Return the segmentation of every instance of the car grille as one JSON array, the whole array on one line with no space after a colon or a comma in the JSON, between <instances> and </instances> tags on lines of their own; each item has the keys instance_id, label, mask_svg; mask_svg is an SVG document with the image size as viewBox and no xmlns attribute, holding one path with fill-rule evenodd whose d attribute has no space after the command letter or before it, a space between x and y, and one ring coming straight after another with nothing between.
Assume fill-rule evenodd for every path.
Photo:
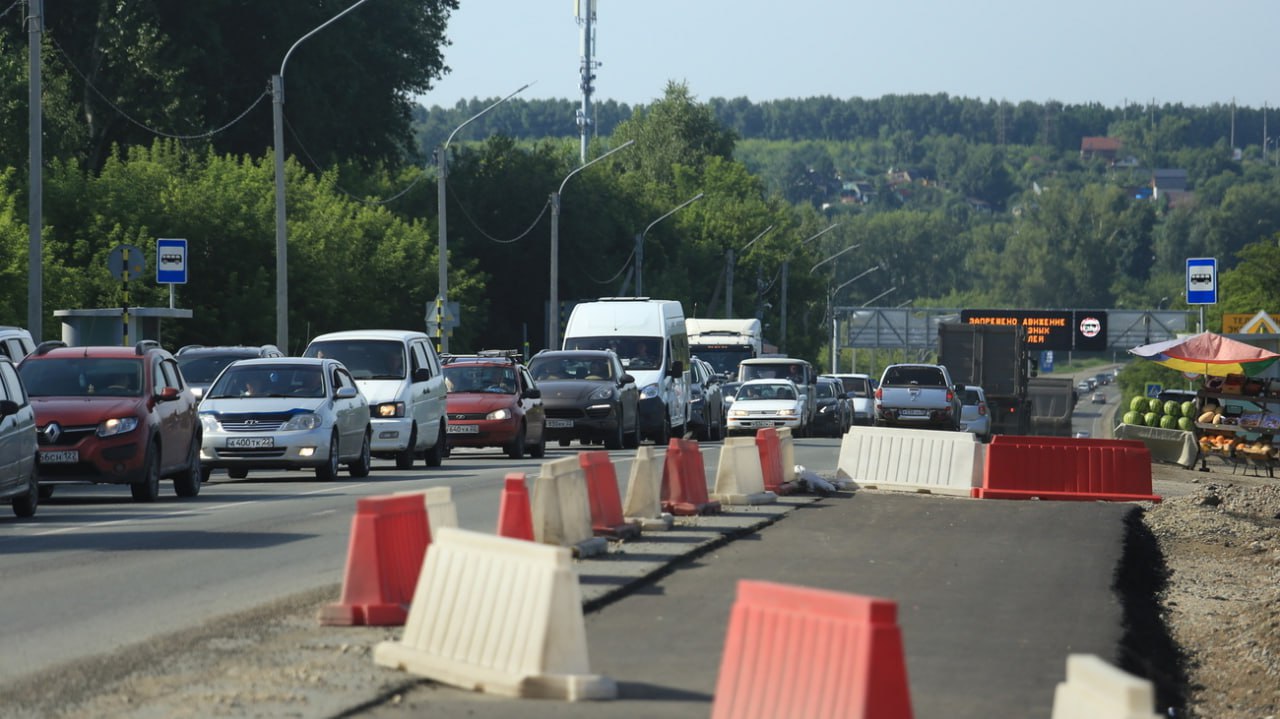
<instances>
[{"instance_id":1,"label":"car grille","mask_svg":"<svg viewBox=\"0 0 1280 719\"><path fill-rule=\"evenodd\" d=\"M217 451L219 458L236 459L274 459L284 457L287 450L286 448L255 448L253 449L218 449Z\"/></svg>"},{"instance_id":2,"label":"car grille","mask_svg":"<svg viewBox=\"0 0 1280 719\"><path fill-rule=\"evenodd\" d=\"M587 417L594 419L603 419L609 417L611 413L611 408L607 407L602 408L589 408L586 412Z\"/></svg>"},{"instance_id":3,"label":"car grille","mask_svg":"<svg viewBox=\"0 0 1280 719\"><path fill-rule=\"evenodd\" d=\"M292 413L266 413L262 414L253 414L215 415L215 416L223 430L229 432L272 432L277 430L292 417Z\"/></svg>"},{"instance_id":4,"label":"car grille","mask_svg":"<svg viewBox=\"0 0 1280 719\"><path fill-rule=\"evenodd\" d=\"M487 417L487 413L448 413L448 420L461 421L468 421L483 420Z\"/></svg>"},{"instance_id":5,"label":"car grille","mask_svg":"<svg viewBox=\"0 0 1280 719\"><path fill-rule=\"evenodd\" d=\"M38 444L42 446L72 446L96 432L97 426L70 427L61 427L55 442L50 442L43 429L37 433Z\"/></svg>"},{"instance_id":6,"label":"car grille","mask_svg":"<svg viewBox=\"0 0 1280 719\"><path fill-rule=\"evenodd\" d=\"M545 408L545 417L551 419L580 419L586 416L585 412L580 408Z\"/></svg>"}]
</instances>

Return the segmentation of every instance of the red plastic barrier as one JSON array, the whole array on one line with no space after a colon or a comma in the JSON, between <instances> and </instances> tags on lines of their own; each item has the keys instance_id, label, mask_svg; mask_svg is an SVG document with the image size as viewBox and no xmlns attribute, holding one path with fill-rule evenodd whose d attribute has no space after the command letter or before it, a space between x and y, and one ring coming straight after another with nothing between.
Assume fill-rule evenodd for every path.
<instances>
[{"instance_id":1,"label":"red plastic barrier","mask_svg":"<svg viewBox=\"0 0 1280 719\"><path fill-rule=\"evenodd\" d=\"M767 719L784 716L793 719L911 719L912 712L901 633L896 620L896 603L886 599L741 579L731 614L712 709L712 719Z\"/></svg>"},{"instance_id":2,"label":"red plastic barrier","mask_svg":"<svg viewBox=\"0 0 1280 719\"><path fill-rule=\"evenodd\" d=\"M498 519L498 535L510 538L534 541L531 505L531 501L527 486L525 473L513 472L506 475L501 500Z\"/></svg>"},{"instance_id":3,"label":"red plastic barrier","mask_svg":"<svg viewBox=\"0 0 1280 719\"><path fill-rule=\"evenodd\" d=\"M705 468L697 441L671 438L664 463L661 496L662 510L671 514L684 516L716 513L721 510L721 502L709 500Z\"/></svg>"},{"instance_id":4,"label":"red plastic barrier","mask_svg":"<svg viewBox=\"0 0 1280 719\"><path fill-rule=\"evenodd\" d=\"M579 453L579 462L585 473L592 520L593 534L613 538L631 538L639 535L640 527L638 523L628 522L624 519L620 495L618 489L616 471L607 451L587 451Z\"/></svg>"},{"instance_id":5,"label":"red plastic barrier","mask_svg":"<svg viewBox=\"0 0 1280 719\"><path fill-rule=\"evenodd\" d=\"M1046 500L1161 501L1161 497L1153 494L1150 452L1141 441L1121 440L1004 436L997 435L987 447L983 486L972 490L971 495L978 498L1025 499L1035 497Z\"/></svg>"},{"instance_id":6,"label":"red plastic barrier","mask_svg":"<svg viewBox=\"0 0 1280 719\"><path fill-rule=\"evenodd\" d=\"M394 495L359 499L353 521L340 602L321 608L318 619L322 625L403 625L406 619L430 537L429 521L421 495Z\"/></svg>"},{"instance_id":7,"label":"red plastic barrier","mask_svg":"<svg viewBox=\"0 0 1280 719\"><path fill-rule=\"evenodd\" d=\"M762 428L757 431L755 439L760 457L765 489L780 496L792 494L797 488L797 483L784 480L786 475L784 471L781 448L781 441L775 428Z\"/></svg>"}]
</instances>

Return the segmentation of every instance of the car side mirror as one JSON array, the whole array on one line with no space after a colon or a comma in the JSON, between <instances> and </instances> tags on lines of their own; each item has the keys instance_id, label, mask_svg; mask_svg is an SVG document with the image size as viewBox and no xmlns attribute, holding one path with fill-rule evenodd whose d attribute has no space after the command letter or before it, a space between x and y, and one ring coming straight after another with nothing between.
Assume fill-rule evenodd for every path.
<instances>
[{"instance_id":1,"label":"car side mirror","mask_svg":"<svg viewBox=\"0 0 1280 719\"><path fill-rule=\"evenodd\" d=\"M673 377L677 377L683 374L684 370L683 362L679 360L673 360L670 364L667 375Z\"/></svg>"},{"instance_id":2,"label":"car side mirror","mask_svg":"<svg viewBox=\"0 0 1280 719\"><path fill-rule=\"evenodd\" d=\"M536 388L530 388L525 391L524 396L529 399L540 399L542 395L540 389Z\"/></svg>"},{"instance_id":3,"label":"car side mirror","mask_svg":"<svg viewBox=\"0 0 1280 719\"><path fill-rule=\"evenodd\" d=\"M961 384L956 384L952 390L957 394L965 391L965 385Z\"/></svg>"},{"instance_id":4,"label":"car side mirror","mask_svg":"<svg viewBox=\"0 0 1280 719\"><path fill-rule=\"evenodd\" d=\"M431 379L431 373L429 368L420 367L414 370L411 378L413 382L425 382Z\"/></svg>"},{"instance_id":5,"label":"car side mirror","mask_svg":"<svg viewBox=\"0 0 1280 719\"><path fill-rule=\"evenodd\" d=\"M156 399L160 401L170 401L178 399L180 395L180 391L177 387L166 386L156 393Z\"/></svg>"},{"instance_id":6,"label":"car side mirror","mask_svg":"<svg viewBox=\"0 0 1280 719\"><path fill-rule=\"evenodd\" d=\"M631 375L625 373L620 376L619 381L619 386L624 386L628 384L632 384L635 382L635 378Z\"/></svg>"},{"instance_id":7,"label":"car side mirror","mask_svg":"<svg viewBox=\"0 0 1280 719\"><path fill-rule=\"evenodd\" d=\"M19 405L14 400L0 400L0 418L11 416L17 413L19 409Z\"/></svg>"}]
</instances>

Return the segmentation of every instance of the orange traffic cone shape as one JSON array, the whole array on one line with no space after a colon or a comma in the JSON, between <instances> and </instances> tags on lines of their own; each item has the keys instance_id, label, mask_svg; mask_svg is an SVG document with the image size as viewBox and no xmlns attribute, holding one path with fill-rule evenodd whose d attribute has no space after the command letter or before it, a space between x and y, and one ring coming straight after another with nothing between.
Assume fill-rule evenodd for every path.
<instances>
[{"instance_id":1,"label":"orange traffic cone shape","mask_svg":"<svg viewBox=\"0 0 1280 719\"><path fill-rule=\"evenodd\" d=\"M394 495L359 499L353 520L341 600L320 610L319 622L326 625L401 625L405 622L426 549L430 542L430 527L422 496Z\"/></svg>"},{"instance_id":2,"label":"orange traffic cone shape","mask_svg":"<svg viewBox=\"0 0 1280 719\"><path fill-rule=\"evenodd\" d=\"M510 538L534 541L531 502L527 486L525 473L512 472L506 475L501 501L498 520L498 535Z\"/></svg>"}]
</instances>

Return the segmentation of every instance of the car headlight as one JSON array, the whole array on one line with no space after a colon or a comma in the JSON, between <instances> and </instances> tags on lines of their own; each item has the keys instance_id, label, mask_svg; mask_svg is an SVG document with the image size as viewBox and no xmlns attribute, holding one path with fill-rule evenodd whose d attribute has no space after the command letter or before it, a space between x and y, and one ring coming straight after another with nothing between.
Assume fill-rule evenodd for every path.
<instances>
[{"instance_id":1,"label":"car headlight","mask_svg":"<svg viewBox=\"0 0 1280 719\"><path fill-rule=\"evenodd\" d=\"M373 409L372 416L379 418L401 418L405 416L405 402L389 402L376 405Z\"/></svg>"},{"instance_id":2,"label":"car headlight","mask_svg":"<svg viewBox=\"0 0 1280 719\"><path fill-rule=\"evenodd\" d=\"M138 421L136 417L123 417L119 418L112 418L102 421L98 426L96 432L97 436L102 437L108 437L115 436L129 432L135 429L138 425Z\"/></svg>"},{"instance_id":3,"label":"car headlight","mask_svg":"<svg viewBox=\"0 0 1280 719\"><path fill-rule=\"evenodd\" d=\"M659 393L659 387L657 383L647 385L640 390L640 397L643 399L650 399L658 397Z\"/></svg>"},{"instance_id":4,"label":"car headlight","mask_svg":"<svg viewBox=\"0 0 1280 719\"><path fill-rule=\"evenodd\" d=\"M312 430L321 426L322 422L320 416L314 413L306 412L308 413L300 413L295 415L281 426L280 431L299 431Z\"/></svg>"},{"instance_id":5,"label":"car headlight","mask_svg":"<svg viewBox=\"0 0 1280 719\"><path fill-rule=\"evenodd\" d=\"M506 408L501 408L491 412L486 415L486 420L505 420L511 418L512 414L510 409Z\"/></svg>"},{"instance_id":6,"label":"car headlight","mask_svg":"<svg viewBox=\"0 0 1280 719\"><path fill-rule=\"evenodd\" d=\"M730 417L745 417L749 415L749 411L747 410L732 409L728 412Z\"/></svg>"},{"instance_id":7,"label":"car headlight","mask_svg":"<svg viewBox=\"0 0 1280 719\"><path fill-rule=\"evenodd\" d=\"M612 399L613 390L611 387L605 386L599 388L591 393L588 398L588 401L597 401Z\"/></svg>"},{"instance_id":8,"label":"car headlight","mask_svg":"<svg viewBox=\"0 0 1280 719\"><path fill-rule=\"evenodd\" d=\"M789 408L787 409L782 409L778 411L778 416L790 417L794 417L798 416L798 411L794 408Z\"/></svg>"},{"instance_id":9,"label":"car headlight","mask_svg":"<svg viewBox=\"0 0 1280 719\"><path fill-rule=\"evenodd\" d=\"M219 430L218 420L210 413L199 414L199 416L202 428L205 432L215 432Z\"/></svg>"}]
</instances>

